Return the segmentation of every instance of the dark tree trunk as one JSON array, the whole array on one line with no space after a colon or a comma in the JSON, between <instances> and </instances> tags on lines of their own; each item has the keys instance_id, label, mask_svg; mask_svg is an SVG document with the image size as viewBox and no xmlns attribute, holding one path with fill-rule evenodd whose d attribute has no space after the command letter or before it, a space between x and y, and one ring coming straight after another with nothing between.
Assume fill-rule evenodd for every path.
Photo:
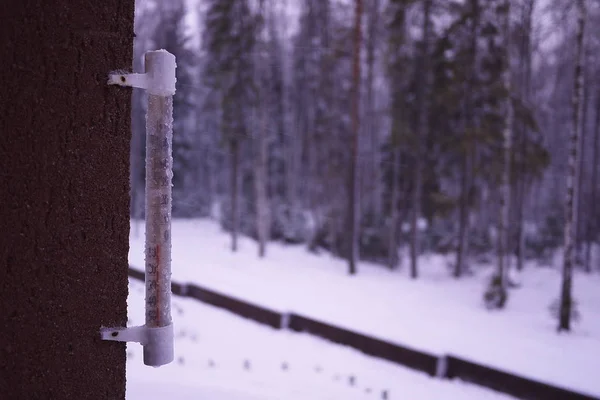
<instances>
[{"instance_id":1,"label":"dark tree trunk","mask_svg":"<svg viewBox=\"0 0 600 400\"><path fill-rule=\"evenodd\" d=\"M471 158L469 150L465 156L464 156L461 167L461 191L459 207L459 220L458 241L457 258L453 274L455 278L460 278L465 270L466 264L466 260L468 256L468 247L469 229L470 225L469 220L469 208L470 174L470 160Z\"/></svg>"},{"instance_id":2,"label":"dark tree trunk","mask_svg":"<svg viewBox=\"0 0 600 400\"><path fill-rule=\"evenodd\" d=\"M575 265L584 265L582 248L586 241L586 228L584 221L588 216L584 213L585 209L585 198L583 188L586 176L585 169L585 165L587 145L586 146L587 119L590 91L588 86L584 85L582 91L579 148L578 173L577 188L578 186L576 202L578 210L576 214L577 218L575 225L576 238ZM585 81L587 81L587 77L585 69L582 72Z\"/></svg>"},{"instance_id":3,"label":"dark tree trunk","mask_svg":"<svg viewBox=\"0 0 600 400\"><path fill-rule=\"evenodd\" d=\"M231 159L230 164L230 182L231 204L231 251L236 252L238 248L239 215L239 195L238 191L239 173L239 141L233 138L230 142L230 155Z\"/></svg>"},{"instance_id":4,"label":"dark tree trunk","mask_svg":"<svg viewBox=\"0 0 600 400\"><path fill-rule=\"evenodd\" d=\"M390 21L388 27L388 50L390 54L388 61L387 69L391 91L391 130L390 134L392 165L391 190L389 236L388 245L388 264L391 269L395 268L398 258L398 228L399 222L398 203L400 188L400 166L401 146L406 129L406 105L404 95L406 84L406 56L405 52L407 34L406 29L406 4L404 0L394 0L389 2L388 9Z\"/></svg>"},{"instance_id":5,"label":"dark tree trunk","mask_svg":"<svg viewBox=\"0 0 600 400\"><path fill-rule=\"evenodd\" d=\"M66 0L40 2L10 1L3 3L0 15L0 35L3 39L0 56L3 63L0 129L0 158L2 162L0 185L3 206L0 211L3 226L8 227L0 236L0 394L3 399L125 399L125 343L100 341L100 326L125 326L127 318L129 227L129 186L131 89L106 85L108 72L118 69L130 69L132 65L134 0L108 0L100 2L74 2Z\"/></svg>"},{"instance_id":6,"label":"dark tree trunk","mask_svg":"<svg viewBox=\"0 0 600 400\"><path fill-rule=\"evenodd\" d=\"M513 113L511 96L512 90L511 86L510 27L510 0L506 0L502 13L504 13L504 55L503 78L503 84L506 94L504 116L503 143L503 171L502 178L501 211L499 229L498 270L497 275L499 279L499 283L502 290L506 289L506 275L510 266L510 228L509 224L511 189L511 171L513 124ZM501 302L497 304L502 308L504 303Z\"/></svg>"},{"instance_id":7,"label":"dark tree trunk","mask_svg":"<svg viewBox=\"0 0 600 400\"><path fill-rule=\"evenodd\" d=\"M270 223L269 213L268 184L268 140L267 127L268 129L267 115L269 103L266 87L267 80L262 71L260 52L257 52L255 56L255 65L256 80L259 84L258 93L258 113L259 117L258 130L256 136L255 179L256 203L256 227L258 239L258 254L261 259L266 255L266 246L269 239ZM262 18L265 18L264 5L264 0L259 0L259 13ZM258 40L266 41L264 34L264 24L260 28L258 35ZM265 61L271 61L268 55Z\"/></svg>"},{"instance_id":8,"label":"dark tree trunk","mask_svg":"<svg viewBox=\"0 0 600 400\"><path fill-rule=\"evenodd\" d=\"M392 181L390 208L390 212L391 218L389 230L388 255L388 265L390 269L394 269L398 262L398 244L397 233L399 221L398 220L398 205L399 189L400 161L400 146L396 143L393 152Z\"/></svg>"},{"instance_id":9,"label":"dark tree trunk","mask_svg":"<svg viewBox=\"0 0 600 400\"><path fill-rule=\"evenodd\" d=\"M360 100L361 64L360 56L361 52L361 32L362 10L362 0L355 0L355 14L353 68L353 90L352 113L352 146L351 171L349 191L349 209L350 231L350 242L348 258L349 264L349 274L353 275L357 273L356 266L359 251L358 247L359 227L359 210L358 165L358 153L360 122Z\"/></svg>"},{"instance_id":10,"label":"dark tree trunk","mask_svg":"<svg viewBox=\"0 0 600 400\"><path fill-rule=\"evenodd\" d=\"M371 158L371 174L368 175L371 182L366 186L370 189L371 199L369 208L378 219L381 215L382 211L382 198L380 166L380 152L379 135L375 115L374 92L375 64L375 51L377 44L379 24L379 0L372 0L369 10L368 21L368 36L366 45L367 71L367 80L366 84L367 88L366 99L366 120L364 125L366 126L366 133L370 136Z\"/></svg>"},{"instance_id":11,"label":"dark tree trunk","mask_svg":"<svg viewBox=\"0 0 600 400\"><path fill-rule=\"evenodd\" d=\"M591 250L597 234L596 200L597 190L597 178L598 164L597 160L598 154L598 144L600 136L600 95L597 96L596 103L596 111L594 127L594 138L592 162L592 171L591 182L592 189L590 197L590 212L589 217L587 220L587 242L585 260L585 272L592 273L591 257Z\"/></svg>"},{"instance_id":12,"label":"dark tree trunk","mask_svg":"<svg viewBox=\"0 0 600 400\"><path fill-rule=\"evenodd\" d=\"M429 77L430 73L429 68L429 45L431 0L423 0L423 39L421 59L422 61L422 66L419 99L419 126L416 141L416 157L415 161L414 182L412 201L411 230L411 278L416 279L418 276L419 232L418 221L420 216L422 197L423 175L423 142L427 139L429 128L429 89L430 81Z\"/></svg>"},{"instance_id":13,"label":"dark tree trunk","mask_svg":"<svg viewBox=\"0 0 600 400\"><path fill-rule=\"evenodd\" d=\"M531 64L532 60L531 49L531 39L533 12L535 4L535 0L529 0L526 4L524 20L525 27L522 42L521 56L523 83L523 94L526 104L529 104L531 97L531 83L532 71ZM517 229L517 270L522 271L524 267L525 253L525 243L524 222L526 200L529 192L528 187L531 183L526 176L527 172L525 160L525 155L521 160L521 169L520 173L517 210L518 214ZM524 155L527 154L526 142L529 131L528 127L522 122L521 141L521 150Z\"/></svg>"},{"instance_id":14,"label":"dark tree trunk","mask_svg":"<svg viewBox=\"0 0 600 400\"><path fill-rule=\"evenodd\" d=\"M479 13L479 0L469 0L473 16L470 29L470 52L469 67L471 70L470 76L466 81L464 85L464 96L462 108L463 115L462 120L464 139L468 145L461 166L461 190L459 209L458 246L454 274L454 278L460 278L465 271L469 250L469 240L470 220L469 216L470 208L470 199L472 184L474 178L473 173L476 150L475 145L475 140L471 138L468 132L470 125L474 126L476 121L472 104L471 91L475 85L475 81L478 70L477 65L477 38L480 20Z\"/></svg>"}]
</instances>

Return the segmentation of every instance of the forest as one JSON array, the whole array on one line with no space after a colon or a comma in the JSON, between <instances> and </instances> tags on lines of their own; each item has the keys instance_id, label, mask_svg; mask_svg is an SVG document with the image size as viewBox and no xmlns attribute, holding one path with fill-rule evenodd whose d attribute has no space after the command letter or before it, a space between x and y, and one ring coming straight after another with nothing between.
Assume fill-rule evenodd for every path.
<instances>
[{"instance_id":1,"label":"forest","mask_svg":"<svg viewBox=\"0 0 600 400\"><path fill-rule=\"evenodd\" d=\"M599 222L598 144L600 123L600 2L583 0L137 0L133 70L143 71L143 54L149 50L165 48L177 57L177 91L174 98L173 181L173 217L178 218L214 217L231 236L230 249L236 252L239 234L255 238L259 257L268 256L269 243L276 241L306 246L308 252L328 252L347 260L348 274L360 276L360 262L380 264L382 268L401 269L415 279L419 277L423 253L453 254L447 274L459 279L485 263L498 269L482 293L489 308L504 308L511 281L509 271L555 263L557 251L562 277L557 313L559 330L568 330L576 310L571 280L574 272L600 273L598 252ZM132 102L131 203L132 219L144 218L145 95L135 90Z\"/></svg>"}]
</instances>

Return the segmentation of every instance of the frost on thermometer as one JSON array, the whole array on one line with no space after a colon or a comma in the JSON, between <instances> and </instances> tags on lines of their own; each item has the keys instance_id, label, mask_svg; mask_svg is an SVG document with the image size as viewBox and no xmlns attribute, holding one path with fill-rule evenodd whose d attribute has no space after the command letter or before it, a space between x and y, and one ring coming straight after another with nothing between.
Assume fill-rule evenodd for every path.
<instances>
[{"instance_id":1,"label":"frost on thermometer","mask_svg":"<svg viewBox=\"0 0 600 400\"><path fill-rule=\"evenodd\" d=\"M171 290L170 284L171 266L171 215L172 193L172 118L173 98L149 94L148 100L146 154L146 247L145 251L146 285L146 327L163 327L171 324L170 302Z\"/></svg>"},{"instance_id":2,"label":"frost on thermometer","mask_svg":"<svg viewBox=\"0 0 600 400\"><path fill-rule=\"evenodd\" d=\"M172 362L174 357L173 340L173 328L170 309L171 295L171 216L172 194L172 151L173 97L175 93L176 67L175 57L164 49L145 53L146 73L142 74L117 72L109 75L108 83L114 85L138 87L148 90L148 108L146 118L146 233L145 264L146 306L145 325L134 327L101 327L101 336L103 340L138 342L144 347L144 364L156 367Z\"/></svg>"}]
</instances>

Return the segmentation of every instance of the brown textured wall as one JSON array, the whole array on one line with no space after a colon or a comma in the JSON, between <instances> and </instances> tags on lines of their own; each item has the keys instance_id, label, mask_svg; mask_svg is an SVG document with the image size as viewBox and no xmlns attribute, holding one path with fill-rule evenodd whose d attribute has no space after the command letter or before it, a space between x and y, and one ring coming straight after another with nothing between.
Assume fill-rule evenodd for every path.
<instances>
[{"instance_id":1,"label":"brown textured wall","mask_svg":"<svg viewBox=\"0 0 600 400\"><path fill-rule=\"evenodd\" d=\"M127 264L129 222L129 182L130 90L106 85L107 73L116 68L129 69L132 63L133 21L134 0L81 1L77 0L3 0L0 5L0 377L0 399L123 399L125 392L125 346L120 343L99 341L98 331L101 325L122 325L126 324Z\"/></svg>"}]
</instances>

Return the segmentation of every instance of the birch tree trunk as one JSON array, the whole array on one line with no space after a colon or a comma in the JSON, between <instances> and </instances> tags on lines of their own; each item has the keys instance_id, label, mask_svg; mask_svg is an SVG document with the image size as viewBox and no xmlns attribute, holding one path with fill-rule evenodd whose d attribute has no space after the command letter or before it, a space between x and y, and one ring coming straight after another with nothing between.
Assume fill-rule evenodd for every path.
<instances>
[{"instance_id":1,"label":"birch tree trunk","mask_svg":"<svg viewBox=\"0 0 600 400\"><path fill-rule=\"evenodd\" d=\"M572 281L574 257L575 225L576 218L578 189L577 185L578 171L578 159L579 139L581 126L581 102L583 87L583 44L585 25L586 9L585 0L577 0L576 64L575 68L572 104L573 114L570 136L569 169L567 177L566 192L564 243L564 254L559 317L558 331L571 331L571 324L573 303L572 290Z\"/></svg>"},{"instance_id":2,"label":"birch tree trunk","mask_svg":"<svg viewBox=\"0 0 600 400\"><path fill-rule=\"evenodd\" d=\"M352 275L356 274L356 264L358 256L359 221L359 210L358 165L358 154L360 119L360 93L361 71L361 40L362 0L355 0L355 14L353 68L353 82L352 119L352 147L351 170L349 194L350 242L348 258L349 264L349 274Z\"/></svg>"},{"instance_id":3,"label":"birch tree trunk","mask_svg":"<svg viewBox=\"0 0 600 400\"><path fill-rule=\"evenodd\" d=\"M267 165L268 159L267 130L267 122L265 106L263 102L260 106L260 125L258 135L258 149L255 168L256 173L255 180L256 189L257 209L256 217L257 231L259 246L258 256L262 258L266 255L266 245L269 239L270 216L269 215L267 187Z\"/></svg>"},{"instance_id":4,"label":"birch tree trunk","mask_svg":"<svg viewBox=\"0 0 600 400\"><path fill-rule=\"evenodd\" d=\"M261 55L261 51L257 51L255 57L255 66L256 80L258 84L258 105L259 123L257 135L257 145L255 163L256 217L256 226L259 246L258 247L258 254L262 259L266 254L266 245L269 238L269 233L270 223L268 201L268 176L267 165L268 161L267 122L267 114L268 100L265 85L267 80L263 78L264 74ZM266 44L266 39L264 33L264 22L259 26L258 40ZM264 0L260 0L259 5L259 13L260 17L264 18Z\"/></svg>"}]
</instances>

